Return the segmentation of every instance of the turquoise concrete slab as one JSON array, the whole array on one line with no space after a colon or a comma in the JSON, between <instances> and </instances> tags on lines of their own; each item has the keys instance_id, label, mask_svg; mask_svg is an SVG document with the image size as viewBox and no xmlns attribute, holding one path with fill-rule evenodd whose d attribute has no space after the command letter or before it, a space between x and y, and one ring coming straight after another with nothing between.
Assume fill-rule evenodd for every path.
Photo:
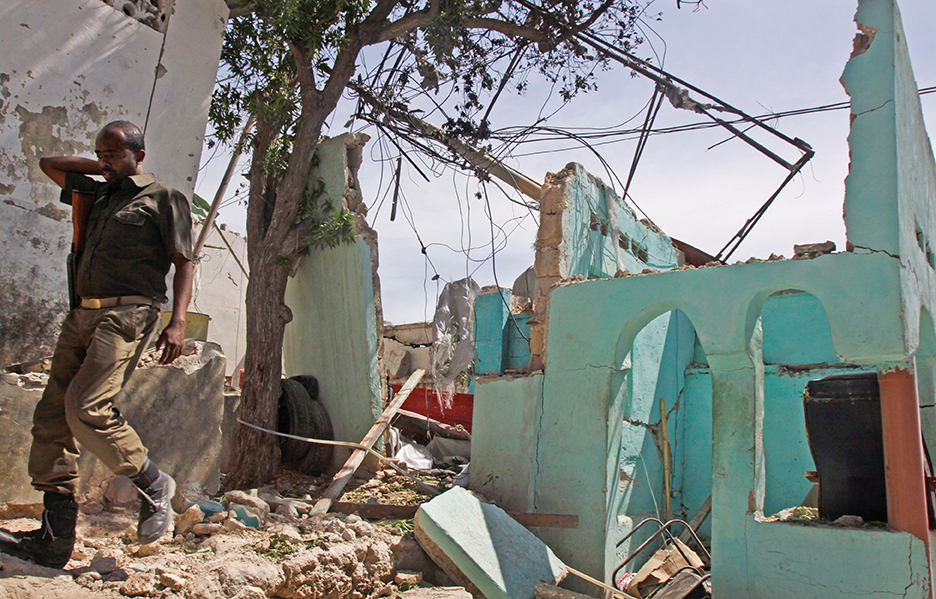
<instances>
[{"instance_id":1,"label":"turquoise concrete slab","mask_svg":"<svg viewBox=\"0 0 936 599\"><path fill-rule=\"evenodd\" d=\"M486 599L534 599L536 582L544 581L554 585L568 573L564 565L546 545L497 506L484 503L460 487L455 487L419 507L416 517L416 527L432 541L478 589Z\"/></svg>"}]
</instances>

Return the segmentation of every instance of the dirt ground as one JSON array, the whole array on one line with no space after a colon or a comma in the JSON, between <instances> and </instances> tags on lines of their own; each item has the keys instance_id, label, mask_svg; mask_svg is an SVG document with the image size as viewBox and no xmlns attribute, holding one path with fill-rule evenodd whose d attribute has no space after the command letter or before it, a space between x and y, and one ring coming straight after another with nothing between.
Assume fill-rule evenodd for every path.
<instances>
[{"instance_id":1,"label":"dirt ground","mask_svg":"<svg viewBox=\"0 0 936 599\"><path fill-rule=\"evenodd\" d=\"M194 500L211 500L220 505L217 513L195 507L176 517L176 526L156 543L144 546L134 543L138 499L124 491L125 504L119 504L120 490L106 494L100 501L83 501L75 550L65 570L48 569L0 553L0 599L77 599L131 597L202 599L259 599L270 597L285 599L360 599L397 596L471 599L462 589L451 587L451 581L424 553L413 537L411 520L368 521L355 514L311 514L311 508L329 481L284 470L271 486L247 492L230 492L214 499L198 495L197 488L187 486L175 500L179 510ZM410 480L389 468L367 478L355 478L346 489L341 502L411 505L430 500ZM0 514L0 527L15 531L36 528L40 506L15 508L9 505ZM439 479L425 482L446 489L448 481Z\"/></svg>"}]
</instances>

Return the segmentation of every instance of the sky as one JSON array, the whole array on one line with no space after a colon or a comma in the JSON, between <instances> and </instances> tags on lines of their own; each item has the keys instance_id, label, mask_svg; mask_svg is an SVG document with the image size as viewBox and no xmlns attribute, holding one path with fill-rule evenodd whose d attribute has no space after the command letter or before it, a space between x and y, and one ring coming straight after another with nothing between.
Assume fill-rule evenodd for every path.
<instances>
[{"instance_id":1,"label":"sky","mask_svg":"<svg viewBox=\"0 0 936 599\"><path fill-rule=\"evenodd\" d=\"M654 64L753 116L848 101L839 79L853 47L855 0L790 0L778 3L749 0L706 0L704 7L676 6L676 0L656 0L641 25L647 42L635 53L642 57L655 56ZM441 168L428 184L404 160L399 208L395 221L389 221L392 172L398 153L372 129L363 131L372 136L359 175L371 226L378 231L384 319L395 324L431 320L443 284L470 275L481 285L508 287L532 263L537 221L535 213L511 201L525 198L488 184L480 199L477 180ZM650 137L643 152L628 194L635 205L667 234L715 255L778 187L788 172L765 156L719 128ZM842 208L848 164L848 109L768 121L788 136L805 140L817 153L801 174L788 185L729 261L780 254L790 258L793 245L831 240L844 251L845 237ZM598 90L579 97L548 119L551 126L566 129L639 128L654 85L618 66L599 75ZM588 147L573 142L529 143L514 149L506 163L538 182L574 161L621 193L622 185L593 154L596 150L621 181L625 181L634 155L636 140ZM936 6L932 0L902 0L899 5L918 88L936 86ZM558 98L546 85L533 84L523 96L502 96L491 115L492 128L528 125L559 108ZM229 158L225 153L205 149L196 193L211 201ZM244 177L235 175L218 220L240 234L245 232L245 209L233 197ZM704 122L704 117L664 104L655 121L656 128ZM936 93L921 97L928 130L936 132ZM339 107L327 135L341 134L352 104ZM799 156L784 144L770 140L770 148L793 160Z\"/></svg>"}]
</instances>

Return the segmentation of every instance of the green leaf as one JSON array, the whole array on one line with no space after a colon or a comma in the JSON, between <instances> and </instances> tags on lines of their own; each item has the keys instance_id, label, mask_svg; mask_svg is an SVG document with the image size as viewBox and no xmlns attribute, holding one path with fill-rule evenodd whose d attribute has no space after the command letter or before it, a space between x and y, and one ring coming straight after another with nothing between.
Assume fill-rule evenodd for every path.
<instances>
[{"instance_id":1,"label":"green leaf","mask_svg":"<svg viewBox=\"0 0 936 599\"><path fill-rule=\"evenodd\" d=\"M191 204L191 209L193 217L196 221L203 221L207 218L211 208L210 204L197 194L193 194L193 198Z\"/></svg>"}]
</instances>

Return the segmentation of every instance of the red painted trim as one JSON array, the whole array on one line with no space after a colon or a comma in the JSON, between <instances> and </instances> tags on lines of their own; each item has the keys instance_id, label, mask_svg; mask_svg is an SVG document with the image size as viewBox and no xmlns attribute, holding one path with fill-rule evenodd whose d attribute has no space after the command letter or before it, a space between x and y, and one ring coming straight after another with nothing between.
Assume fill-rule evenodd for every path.
<instances>
[{"instance_id":1,"label":"red painted trim","mask_svg":"<svg viewBox=\"0 0 936 599\"><path fill-rule=\"evenodd\" d=\"M891 529L909 532L925 542L929 554L929 536L921 426L915 376L907 368L879 374L879 379L888 509L888 524Z\"/></svg>"},{"instance_id":2,"label":"red painted trim","mask_svg":"<svg viewBox=\"0 0 936 599\"><path fill-rule=\"evenodd\" d=\"M416 387L403 404L402 409L422 415L453 426L461 425L470 433L472 429L473 399L473 394L462 394L458 393L453 396L452 406L447 409L443 409L437 396L432 390L420 387ZM392 384L395 393L399 391L401 385Z\"/></svg>"}]
</instances>

